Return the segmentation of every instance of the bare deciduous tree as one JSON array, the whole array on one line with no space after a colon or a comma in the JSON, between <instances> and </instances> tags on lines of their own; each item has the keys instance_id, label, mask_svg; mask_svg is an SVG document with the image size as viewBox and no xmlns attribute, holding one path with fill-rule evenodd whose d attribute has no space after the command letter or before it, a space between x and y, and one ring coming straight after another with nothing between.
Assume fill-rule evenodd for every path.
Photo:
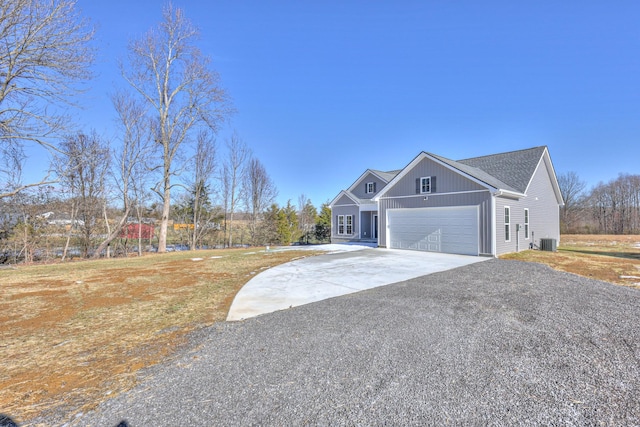
<instances>
[{"instance_id":1,"label":"bare deciduous tree","mask_svg":"<svg viewBox=\"0 0 640 427\"><path fill-rule=\"evenodd\" d=\"M251 152L244 142L240 139L235 131L227 143L227 155L223 165L221 178L222 184L222 191L225 214L225 228L226 242L230 248L233 244L233 223L234 215L239 203L243 198L243 193L242 178L247 160L251 157Z\"/></svg>"},{"instance_id":2,"label":"bare deciduous tree","mask_svg":"<svg viewBox=\"0 0 640 427\"><path fill-rule=\"evenodd\" d=\"M599 233L612 234L634 234L640 232L640 175L620 174L618 178L607 183L600 183L592 189L588 199L589 204L593 218L597 223L597 230Z\"/></svg>"},{"instance_id":3,"label":"bare deciduous tree","mask_svg":"<svg viewBox=\"0 0 640 427\"><path fill-rule=\"evenodd\" d=\"M256 158L252 157L248 162L243 178L243 188L244 202L250 217L250 222L249 227L251 238L251 243L254 245L260 244L270 241L266 239L266 233L260 233L259 225L261 217L265 211L273 202L278 193L275 185L271 179L262 163Z\"/></svg>"},{"instance_id":4,"label":"bare deciduous tree","mask_svg":"<svg viewBox=\"0 0 640 427\"><path fill-rule=\"evenodd\" d=\"M118 120L122 133L122 144L119 150L113 153L113 165L112 176L116 184L116 188L122 201L122 213L112 230L108 225L108 220L106 216L106 203L105 207L105 219L108 231L106 238L102 241L94 253L94 257L99 257L112 241L120 235L122 229L125 225L135 202L136 198L140 191L139 185L141 176L145 167L145 157L150 153L148 134L148 123L145 119L145 111L142 104L123 92L113 95L112 100L118 116Z\"/></svg>"},{"instance_id":5,"label":"bare deciduous tree","mask_svg":"<svg viewBox=\"0 0 640 427\"><path fill-rule=\"evenodd\" d=\"M6 242L12 247L8 252L12 254L13 262L17 263L22 259L26 264L36 260L36 254L39 253L41 257L46 257L46 250L45 252L47 238L46 227L47 227L45 209L49 205L51 189L42 186L35 189L20 192L13 197L3 199L10 203L10 212L14 218L10 223L11 230L7 236L8 238ZM11 262L10 256L2 262Z\"/></svg>"},{"instance_id":6,"label":"bare deciduous tree","mask_svg":"<svg viewBox=\"0 0 640 427\"><path fill-rule=\"evenodd\" d=\"M192 195L193 227L191 231L190 248L192 250L196 249L197 243L212 224L213 216L209 204L211 188L211 181L214 177L216 166L216 149L215 142L210 133L206 131L202 131L198 135L196 150L193 163L194 175L194 180L191 186Z\"/></svg>"},{"instance_id":7,"label":"bare deciduous tree","mask_svg":"<svg viewBox=\"0 0 640 427\"><path fill-rule=\"evenodd\" d=\"M129 67L121 66L122 74L126 80L151 107L154 139L162 155L161 178L157 191L163 202L162 216L159 237L158 252L166 252L167 228L171 204L172 177L176 173L174 162L182 144L189 140L188 136L199 126L204 126L214 131L230 112L228 97L220 85L219 76L210 66L210 59L202 54L194 44L198 36L198 31L184 15L184 11L169 4L163 9L163 20L157 28L146 33L142 38L131 43L129 47Z\"/></svg>"},{"instance_id":8,"label":"bare deciduous tree","mask_svg":"<svg viewBox=\"0 0 640 427\"><path fill-rule=\"evenodd\" d=\"M6 160L10 160L14 167L21 167L24 158L23 143L32 142L51 150L55 148L55 138L68 131L68 120L57 106L73 104L74 97L81 88L78 84L92 77L90 69L93 62L93 51L89 44L94 32L85 20L77 13L75 0L11 0L0 2L0 101L0 154ZM0 198L8 197L30 187L49 183L48 177L37 183L25 184L7 177Z\"/></svg>"},{"instance_id":9,"label":"bare deciduous tree","mask_svg":"<svg viewBox=\"0 0 640 427\"><path fill-rule=\"evenodd\" d=\"M566 232L573 229L577 220L579 219L582 211L582 206L584 199L584 192L586 187L586 183L580 179L576 172L568 172L558 176L558 183L564 201L564 205L561 209L560 213L560 217L562 232Z\"/></svg>"},{"instance_id":10,"label":"bare deciduous tree","mask_svg":"<svg viewBox=\"0 0 640 427\"><path fill-rule=\"evenodd\" d=\"M75 207L77 214L77 218L71 218L72 225L77 223L81 231L80 236L81 253L85 258L89 253L98 223L102 213L101 208L104 202L105 192L105 179L110 166L110 153L108 145L94 132L89 135L83 133L66 138L61 144L61 149L64 154L58 155L55 161L56 170L61 182L71 191L71 197L75 198Z\"/></svg>"}]
</instances>

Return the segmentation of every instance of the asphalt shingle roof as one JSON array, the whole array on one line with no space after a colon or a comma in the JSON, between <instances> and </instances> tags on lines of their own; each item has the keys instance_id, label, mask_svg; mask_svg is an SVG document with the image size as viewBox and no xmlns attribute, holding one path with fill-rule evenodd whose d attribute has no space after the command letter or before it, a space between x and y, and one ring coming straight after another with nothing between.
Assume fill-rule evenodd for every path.
<instances>
[{"instance_id":1,"label":"asphalt shingle roof","mask_svg":"<svg viewBox=\"0 0 640 427\"><path fill-rule=\"evenodd\" d=\"M546 148L545 145L528 149L471 158L456 161L431 153L426 154L470 176L495 188L520 193L525 193L531 179ZM389 182L403 170L383 171L370 169L388 182ZM370 199L364 200L358 198L349 192L350 196L359 203L370 203Z\"/></svg>"},{"instance_id":2,"label":"asphalt shingle roof","mask_svg":"<svg viewBox=\"0 0 640 427\"><path fill-rule=\"evenodd\" d=\"M480 170L511 187L519 192L524 193L533 175L546 148L545 146L541 146L528 149L479 157L462 160L457 162Z\"/></svg>"},{"instance_id":3,"label":"asphalt shingle roof","mask_svg":"<svg viewBox=\"0 0 640 427\"><path fill-rule=\"evenodd\" d=\"M389 182L402 170L387 171L373 170L372 168L372 171L388 182Z\"/></svg>"},{"instance_id":4,"label":"asphalt shingle roof","mask_svg":"<svg viewBox=\"0 0 640 427\"><path fill-rule=\"evenodd\" d=\"M427 153L431 156L466 174L475 178L495 188L516 192L518 192L518 190L511 186L505 183L488 173L478 168L456 161L451 160L431 153Z\"/></svg>"}]
</instances>

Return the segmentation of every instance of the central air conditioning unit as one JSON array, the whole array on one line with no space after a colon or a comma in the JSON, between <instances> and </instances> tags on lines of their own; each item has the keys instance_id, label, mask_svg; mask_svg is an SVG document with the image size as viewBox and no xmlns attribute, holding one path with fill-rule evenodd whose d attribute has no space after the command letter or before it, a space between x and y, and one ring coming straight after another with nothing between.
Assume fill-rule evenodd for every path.
<instances>
[{"instance_id":1,"label":"central air conditioning unit","mask_svg":"<svg viewBox=\"0 0 640 427\"><path fill-rule=\"evenodd\" d=\"M540 250L545 251L550 251L555 252L557 249L557 243L556 239L552 238L541 238L540 241Z\"/></svg>"}]
</instances>

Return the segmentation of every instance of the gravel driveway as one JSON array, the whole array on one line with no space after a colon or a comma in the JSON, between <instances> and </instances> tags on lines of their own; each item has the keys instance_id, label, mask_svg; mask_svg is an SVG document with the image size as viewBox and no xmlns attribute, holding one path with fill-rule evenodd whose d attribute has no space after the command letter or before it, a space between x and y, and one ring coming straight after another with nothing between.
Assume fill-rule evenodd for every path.
<instances>
[{"instance_id":1,"label":"gravel driveway","mask_svg":"<svg viewBox=\"0 0 640 427\"><path fill-rule=\"evenodd\" d=\"M138 387L105 403L92 413L75 418L71 425L114 426L123 419L131 426L294 425L640 425L640 291L557 272L538 264L493 260L258 317L243 322L218 324L194 334L190 345L173 360L145 371Z\"/></svg>"}]
</instances>

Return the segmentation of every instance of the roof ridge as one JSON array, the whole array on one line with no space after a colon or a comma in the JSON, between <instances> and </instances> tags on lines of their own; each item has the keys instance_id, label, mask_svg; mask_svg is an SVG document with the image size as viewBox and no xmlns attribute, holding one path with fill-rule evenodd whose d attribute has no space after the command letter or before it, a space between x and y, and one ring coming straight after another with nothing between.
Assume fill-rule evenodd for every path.
<instances>
[{"instance_id":1,"label":"roof ridge","mask_svg":"<svg viewBox=\"0 0 640 427\"><path fill-rule=\"evenodd\" d=\"M540 145L542 146L538 146L522 149L496 153L473 157L462 159L457 160L457 162L461 162L466 161L480 159L488 157L492 157L500 155L507 155L521 152L530 151L543 148L549 148L545 145Z\"/></svg>"}]
</instances>

